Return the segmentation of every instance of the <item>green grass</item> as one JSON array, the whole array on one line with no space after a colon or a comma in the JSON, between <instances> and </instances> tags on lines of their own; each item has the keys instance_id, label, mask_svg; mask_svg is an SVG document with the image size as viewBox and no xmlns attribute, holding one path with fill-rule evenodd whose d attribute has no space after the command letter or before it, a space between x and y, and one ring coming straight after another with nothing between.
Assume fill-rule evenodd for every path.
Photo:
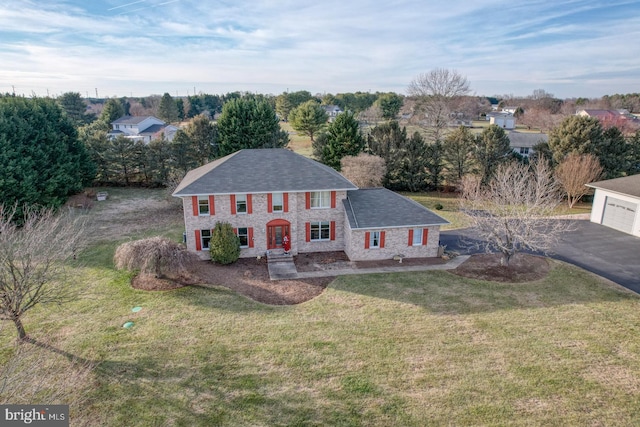
<instances>
[{"instance_id":1,"label":"green grass","mask_svg":"<svg viewBox=\"0 0 640 427\"><path fill-rule=\"evenodd\" d=\"M512 285L463 279L446 272L351 276L338 279L320 297L298 306L274 307L254 302L225 289L184 288L176 291L152 293L134 290L127 285L128 275L114 271L108 263L76 271L85 279L85 297L58 310L44 307L33 311L25 319L30 334L38 340L48 335L58 349L97 362L92 378L74 392L83 403L71 405L72 422L119 426L144 425L318 425L354 426L495 425L631 425L640 422L640 346L638 342L640 300L634 295L604 283L577 268L558 264L547 279L532 283ZM14 337L7 327L0 334L0 339L7 347ZM121 328L128 319L136 323L132 329ZM138 314L130 311L135 305L144 307ZM69 369L64 359L59 361L61 369Z\"/></svg>"},{"instance_id":2,"label":"green grass","mask_svg":"<svg viewBox=\"0 0 640 427\"><path fill-rule=\"evenodd\" d=\"M309 137L304 135L300 135L291 127L290 123L281 121L280 124L281 129L288 132L290 141L288 147L292 149L296 153L303 155L307 157L312 157L313 153L312 145L311 141Z\"/></svg>"}]
</instances>

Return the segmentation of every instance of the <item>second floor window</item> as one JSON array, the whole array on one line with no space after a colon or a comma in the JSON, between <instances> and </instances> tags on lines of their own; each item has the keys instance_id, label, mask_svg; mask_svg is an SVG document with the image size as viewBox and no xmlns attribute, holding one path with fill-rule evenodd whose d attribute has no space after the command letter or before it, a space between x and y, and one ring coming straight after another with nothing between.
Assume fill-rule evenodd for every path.
<instances>
[{"instance_id":1,"label":"second floor window","mask_svg":"<svg viewBox=\"0 0 640 427\"><path fill-rule=\"evenodd\" d=\"M247 212L247 198L246 194L242 194L244 195L236 195L236 212L239 214L246 214Z\"/></svg>"},{"instance_id":2,"label":"second floor window","mask_svg":"<svg viewBox=\"0 0 640 427\"><path fill-rule=\"evenodd\" d=\"M313 208L329 208L331 205L331 191L322 191L320 192L311 192L310 199L311 204L310 207Z\"/></svg>"},{"instance_id":3,"label":"second floor window","mask_svg":"<svg viewBox=\"0 0 640 427\"><path fill-rule=\"evenodd\" d=\"M209 200L208 196L199 196L198 199L198 211L199 215L210 215Z\"/></svg>"},{"instance_id":4,"label":"second floor window","mask_svg":"<svg viewBox=\"0 0 640 427\"><path fill-rule=\"evenodd\" d=\"M282 212L283 210L283 193L273 193L271 198L272 202L272 211L275 212Z\"/></svg>"}]
</instances>

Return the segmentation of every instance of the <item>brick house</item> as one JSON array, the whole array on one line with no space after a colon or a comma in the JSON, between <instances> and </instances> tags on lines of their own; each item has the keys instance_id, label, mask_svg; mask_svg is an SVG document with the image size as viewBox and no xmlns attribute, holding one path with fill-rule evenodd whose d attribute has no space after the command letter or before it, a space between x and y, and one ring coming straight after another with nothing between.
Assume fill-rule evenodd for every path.
<instances>
[{"instance_id":1,"label":"brick house","mask_svg":"<svg viewBox=\"0 0 640 427\"><path fill-rule=\"evenodd\" d=\"M360 189L330 167L285 149L244 149L188 172L173 194L183 200L187 248L198 253L203 260L209 258L208 247L215 222L230 222L241 240L241 257L263 256L268 251L282 251L282 238L286 235L290 236L292 253L343 251L353 260L389 259L397 255L408 257L432 257L437 255L440 227L448 222L416 202L386 189Z\"/></svg>"}]
</instances>

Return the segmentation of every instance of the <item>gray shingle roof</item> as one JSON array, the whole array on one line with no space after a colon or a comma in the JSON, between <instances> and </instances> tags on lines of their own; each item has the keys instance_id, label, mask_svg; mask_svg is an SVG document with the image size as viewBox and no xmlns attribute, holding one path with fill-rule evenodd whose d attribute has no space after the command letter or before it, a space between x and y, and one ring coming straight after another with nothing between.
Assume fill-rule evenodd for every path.
<instances>
[{"instance_id":1,"label":"gray shingle roof","mask_svg":"<svg viewBox=\"0 0 640 427\"><path fill-rule=\"evenodd\" d=\"M640 198L640 174L630 176L595 182L586 185L589 187L607 190L618 193Z\"/></svg>"},{"instance_id":2,"label":"gray shingle roof","mask_svg":"<svg viewBox=\"0 0 640 427\"><path fill-rule=\"evenodd\" d=\"M347 198L343 202L349 223L351 229L386 228L397 227L413 227L449 224L449 222L415 201L384 188L352 190L347 192Z\"/></svg>"},{"instance_id":3,"label":"gray shingle roof","mask_svg":"<svg viewBox=\"0 0 640 427\"><path fill-rule=\"evenodd\" d=\"M133 125L138 124L143 121L150 117L156 118L152 116L123 116L111 123L114 124L129 124ZM159 121L160 119L155 118Z\"/></svg>"},{"instance_id":4,"label":"gray shingle roof","mask_svg":"<svg viewBox=\"0 0 640 427\"><path fill-rule=\"evenodd\" d=\"M533 147L539 143L548 141L548 135L543 133L532 133L518 132L512 131L507 134L510 141L511 147Z\"/></svg>"},{"instance_id":5,"label":"gray shingle roof","mask_svg":"<svg viewBox=\"0 0 640 427\"><path fill-rule=\"evenodd\" d=\"M173 194L177 197L194 195L275 192L290 192L336 190L351 190L357 187L332 168L286 149L245 149L214 161L201 167L188 172Z\"/></svg>"}]
</instances>

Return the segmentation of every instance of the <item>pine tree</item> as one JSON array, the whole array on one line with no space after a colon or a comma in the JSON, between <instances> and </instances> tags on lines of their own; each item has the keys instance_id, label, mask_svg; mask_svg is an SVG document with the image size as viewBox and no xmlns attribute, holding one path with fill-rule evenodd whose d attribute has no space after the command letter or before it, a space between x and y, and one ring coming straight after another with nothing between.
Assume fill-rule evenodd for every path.
<instances>
[{"instance_id":1,"label":"pine tree","mask_svg":"<svg viewBox=\"0 0 640 427\"><path fill-rule=\"evenodd\" d=\"M483 183L488 183L497 167L501 164L512 158L512 151L509 139L504 129L496 125L491 125L485 128L481 134L476 136L475 149L475 153L478 163Z\"/></svg>"},{"instance_id":2,"label":"pine tree","mask_svg":"<svg viewBox=\"0 0 640 427\"><path fill-rule=\"evenodd\" d=\"M360 131L358 122L355 118L353 113L346 112L338 115L334 121L327 128L327 132L321 135L312 145L314 149L314 155L323 163L337 170L340 170L340 161L345 156L356 156L365 149L365 141Z\"/></svg>"},{"instance_id":3,"label":"pine tree","mask_svg":"<svg viewBox=\"0 0 640 427\"><path fill-rule=\"evenodd\" d=\"M451 184L455 184L459 183L463 176L474 171L475 165L475 161L473 157L475 140L474 136L467 127L461 126L458 129L448 134L443 143L443 159L446 166L446 179Z\"/></svg>"},{"instance_id":4,"label":"pine tree","mask_svg":"<svg viewBox=\"0 0 640 427\"><path fill-rule=\"evenodd\" d=\"M328 117L324 109L314 100L310 100L291 110L288 116L288 119L293 129L302 134L308 135L313 143L314 139L314 135L321 131L327 123Z\"/></svg>"},{"instance_id":5,"label":"pine tree","mask_svg":"<svg viewBox=\"0 0 640 427\"><path fill-rule=\"evenodd\" d=\"M177 104L173 99L169 93L164 93L161 99L160 104L158 108L158 117L168 123L172 123L177 122L179 117Z\"/></svg>"},{"instance_id":6,"label":"pine tree","mask_svg":"<svg viewBox=\"0 0 640 427\"><path fill-rule=\"evenodd\" d=\"M239 258L240 252L240 241L238 237L235 233L231 224L226 222L216 222L216 223L212 232L212 236L209 244L211 260L221 264L230 264L234 262Z\"/></svg>"}]
</instances>

